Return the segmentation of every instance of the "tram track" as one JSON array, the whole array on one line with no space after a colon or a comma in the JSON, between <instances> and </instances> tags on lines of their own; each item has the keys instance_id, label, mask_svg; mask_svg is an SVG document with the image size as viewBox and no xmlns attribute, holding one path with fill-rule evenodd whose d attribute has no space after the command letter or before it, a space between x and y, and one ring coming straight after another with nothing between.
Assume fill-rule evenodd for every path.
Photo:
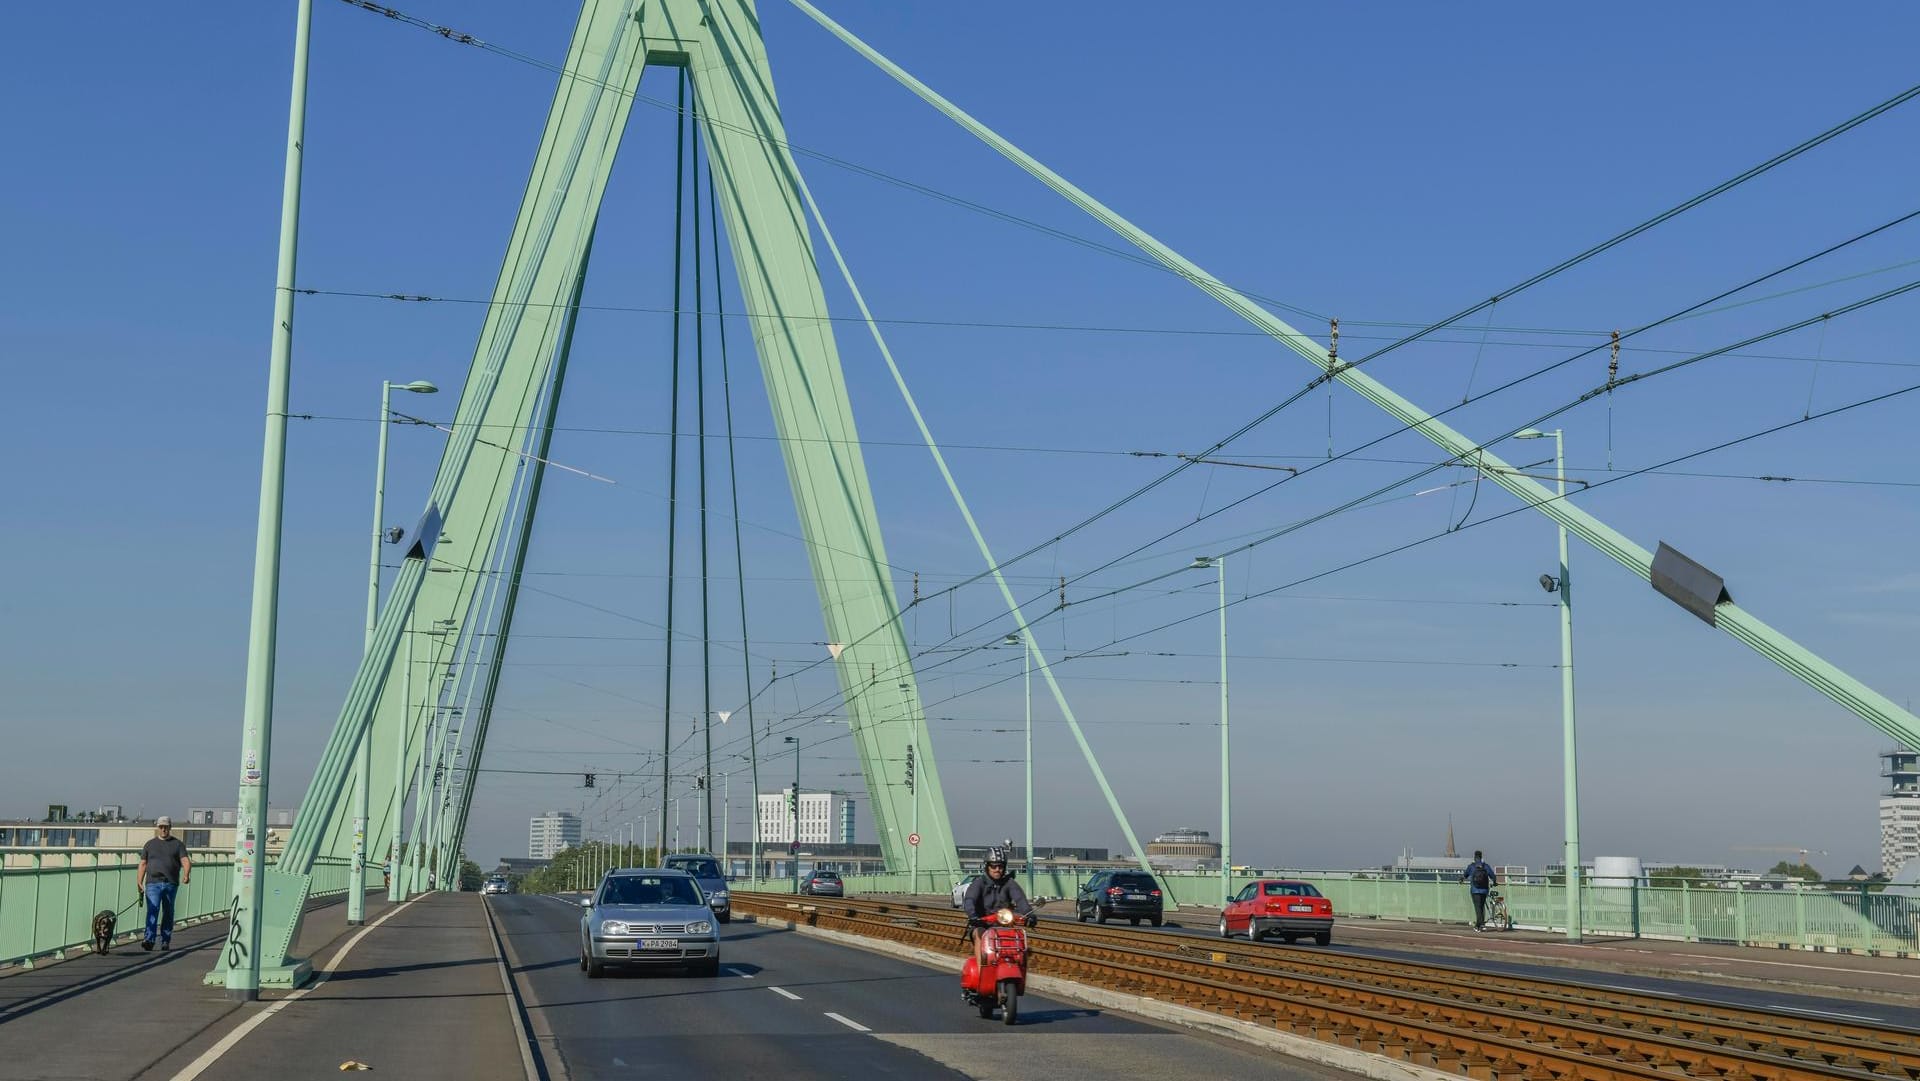
<instances>
[{"instance_id":1,"label":"tram track","mask_svg":"<svg viewBox=\"0 0 1920 1081\"><path fill-rule=\"evenodd\" d=\"M1483 1081L1551 1081L1701 1077L1743 1081L1813 1081L1817 1079L1920 1081L1920 1032L1738 1006L1696 1002L1529 976L1498 976L1445 965L1336 954L1048 920L1031 933L1034 972L1183 1005ZM810 898L798 902L790 895L734 892L737 910L959 955L964 918L946 906L902 900Z\"/></svg>"}]
</instances>

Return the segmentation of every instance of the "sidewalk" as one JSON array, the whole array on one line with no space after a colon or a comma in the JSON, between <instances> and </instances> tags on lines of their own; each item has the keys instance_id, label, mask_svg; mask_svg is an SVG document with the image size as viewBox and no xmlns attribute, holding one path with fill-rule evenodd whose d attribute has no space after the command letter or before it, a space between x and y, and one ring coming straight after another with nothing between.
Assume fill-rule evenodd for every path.
<instances>
[{"instance_id":1,"label":"sidewalk","mask_svg":"<svg viewBox=\"0 0 1920 1081\"><path fill-rule=\"evenodd\" d=\"M172 953L144 953L137 944L117 946L107 957L86 956L0 978L0 1081L85 1078L91 1081L168 1081L250 1022L259 1028L238 1038L196 1076L203 1079L332 1077L344 1060L359 1060L398 1077L455 1076L467 1081L524 1081L520 1051L481 901L476 894L429 894L396 909L380 895L369 895L366 929L345 926L345 904L333 900L308 911L298 946L320 970L349 948L328 979L306 991L265 997L259 1003L241 1004L202 982L227 931L223 920L176 932Z\"/></svg>"}]
</instances>

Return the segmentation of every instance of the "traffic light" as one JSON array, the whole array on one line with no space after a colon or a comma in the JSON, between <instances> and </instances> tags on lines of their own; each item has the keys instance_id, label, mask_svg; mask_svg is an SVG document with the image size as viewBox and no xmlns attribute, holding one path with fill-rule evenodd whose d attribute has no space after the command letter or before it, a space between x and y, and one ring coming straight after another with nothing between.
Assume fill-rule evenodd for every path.
<instances>
[{"instance_id":1,"label":"traffic light","mask_svg":"<svg viewBox=\"0 0 1920 1081\"><path fill-rule=\"evenodd\" d=\"M915 763L915 753L914 748L911 744L906 748L905 771L905 782L910 794L916 794Z\"/></svg>"},{"instance_id":2,"label":"traffic light","mask_svg":"<svg viewBox=\"0 0 1920 1081\"><path fill-rule=\"evenodd\" d=\"M696 786L696 790L704 790L707 786L707 779L705 775L697 775L695 778Z\"/></svg>"},{"instance_id":3,"label":"traffic light","mask_svg":"<svg viewBox=\"0 0 1920 1081\"><path fill-rule=\"evenodd\" d=\"M790 789L788 793L788 809L790 813L797 814L798 805L797 796L797 789Z\"/></svg>"},{"instance_id":4,"label":"traffic light","mask_svg":"<svg viewBox=\"0 0 1920 1081\"><path fill-rule=\"evenodd\" d=\"M594 788L596 783L596 773L585 773L583 776L583 787L588 788Z\"/></svg>"}]
</instances>

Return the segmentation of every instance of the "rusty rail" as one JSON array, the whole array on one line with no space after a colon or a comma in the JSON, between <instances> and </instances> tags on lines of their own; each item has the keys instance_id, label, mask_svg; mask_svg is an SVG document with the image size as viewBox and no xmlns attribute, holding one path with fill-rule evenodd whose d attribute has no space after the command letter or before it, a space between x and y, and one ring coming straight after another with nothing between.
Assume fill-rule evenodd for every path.
<instances>
[{"instance_id":1,"label":"rusty rail","mask_svg":"<svg viewBox=\"0 0 1920 1081\"><path fill-rule=\"evenodd\" d=\"M1752 1008L1691 1002L1531 977L1487 976L1465 968L1263 947L1254 944L1048 920L1033 932L1033 971L1189 1006L1485 1081L1595 1081L1687 1077L1723 1078L1727 1081L1920 1081L1920 1034ZM959 955L962 917L948 907L893 900L817 898L798 904L790 896L734 892L735 909Z\"/></svg>"}]
</instances>

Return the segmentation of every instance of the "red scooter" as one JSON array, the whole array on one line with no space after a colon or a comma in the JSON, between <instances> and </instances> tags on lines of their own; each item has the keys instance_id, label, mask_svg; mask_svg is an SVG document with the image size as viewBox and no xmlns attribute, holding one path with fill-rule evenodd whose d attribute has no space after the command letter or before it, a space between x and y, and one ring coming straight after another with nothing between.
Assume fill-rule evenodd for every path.
<instances>
[{"instance_id":1,"label":"red scooter","mask_svg":"<svg viewBox=\"0 0 1920 1081\"><path fill-rule=\"evenodd\" d=\"M991 1020L996 1006L1001 1010L1003 1023L1011 1026L1017 1022L1019 997L1024 995L1028 954L1027 940L1022 924L1032 925L1033 916L1021 917L1005 907L985 919L970 919L969 924L983 939L980 956L968 957L961 973L963 998L977 1009L981 1018Z\"/></svg>"}]
</instances>

